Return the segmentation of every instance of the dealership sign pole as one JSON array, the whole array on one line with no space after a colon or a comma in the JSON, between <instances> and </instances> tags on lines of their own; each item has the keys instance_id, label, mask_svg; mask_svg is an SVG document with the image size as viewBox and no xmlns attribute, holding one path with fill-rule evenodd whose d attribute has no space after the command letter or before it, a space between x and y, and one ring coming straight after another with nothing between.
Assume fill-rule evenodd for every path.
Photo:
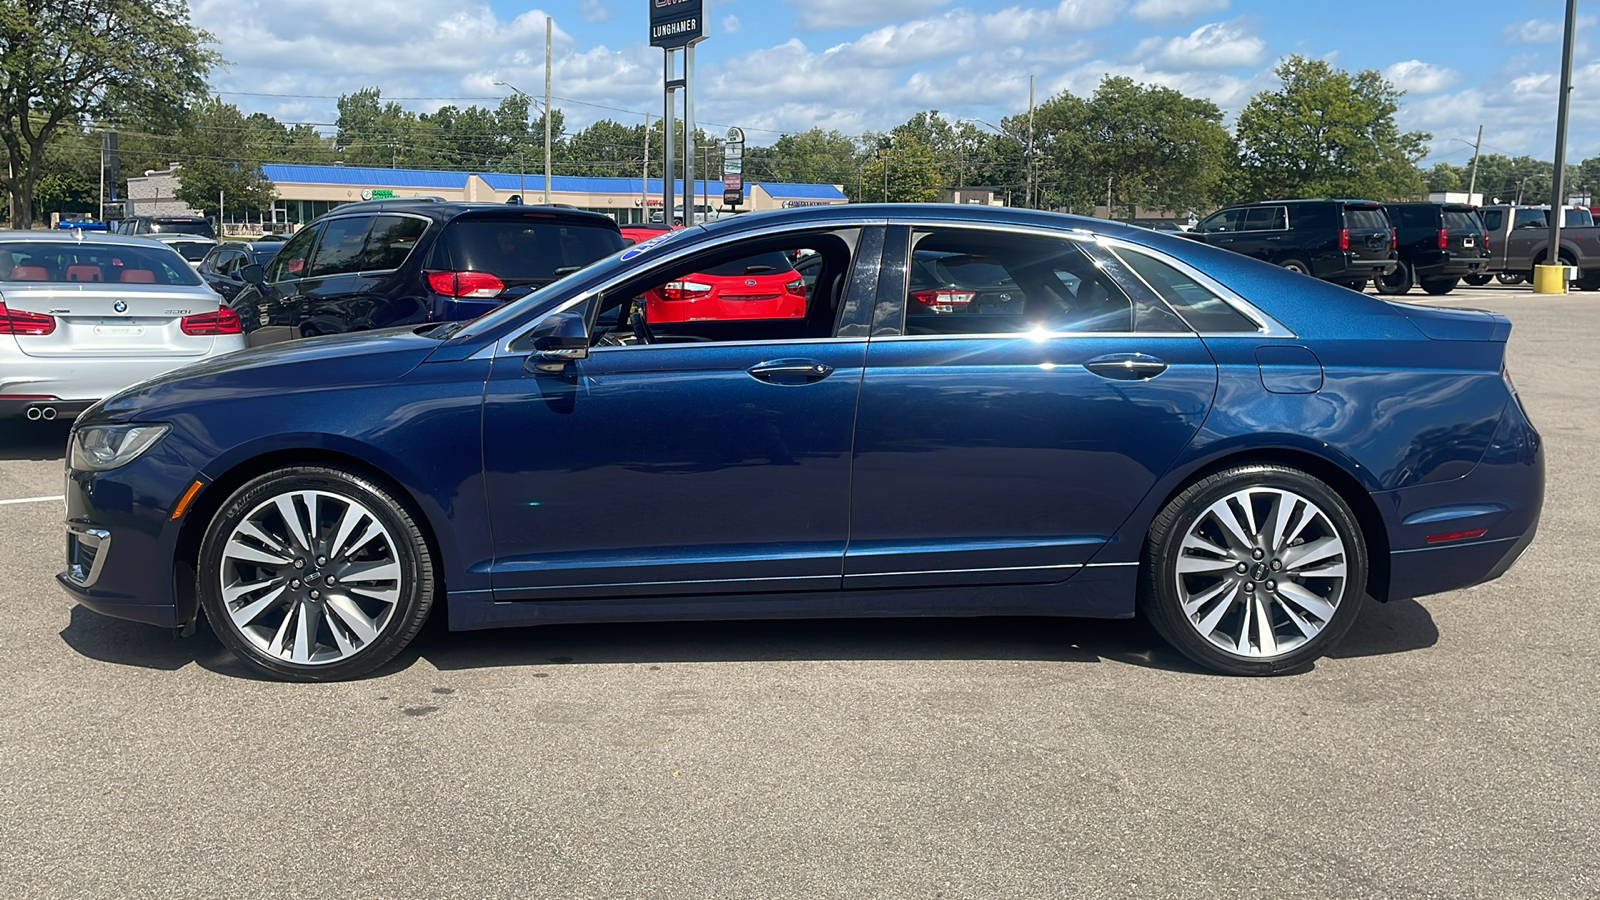
<instances>
[{"instance_id":1,"label":"dealership sign pole","mask_svg":"<svg viewBox=\"0 0 1600 900\"><path fill-rule=\"evenodd\" d=\"M674 167L675 92L681 88L684 92L684 137L683 152L685 213L684 225L693 225L695 151L693 90L695 45L707 37L703 12L703 0L650 0L650 45L664 49L664 162L663 221L670 226L675 206ZM675 53L681 49L684 55L682 79L675 79Z\"/></svg>"}]
</instances>

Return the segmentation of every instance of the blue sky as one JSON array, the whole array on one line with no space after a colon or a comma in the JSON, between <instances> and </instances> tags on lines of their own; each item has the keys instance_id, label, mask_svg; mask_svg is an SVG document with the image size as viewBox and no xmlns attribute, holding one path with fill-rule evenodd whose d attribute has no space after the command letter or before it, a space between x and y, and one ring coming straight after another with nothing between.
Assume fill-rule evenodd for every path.
<instances>
[{"instance_id":1,"label":"blue sky","mask_svg":"<svg viewBox=\"0 0 1600 900\"><path fill-rule=\"evenodd\" d=\"M853 132L891 127L922 108L991 122L1026 109L1029 74L1037 76L1039 99L1064 89L1087 94L1107 74L1126 75L1214 100L1232 116L1257 91L1274 84L1273 66L1288 53L1327 58L1343 68L1377 68L1406 90L1401 126L1435 134L1433 158L1465 164L1479 123L1485 125L1485 151L1552 155L1563 0L1396 0L1380 4L1235 0L707 0L711 38L699 46L698 120L744 126L753 142L766 143L783 133L819 126ZM505 93L498 80L542 93L544 17L555 18L554 96L574 125L608 117L631 123L660 112L661 54L646 45L648 0L565 0L538 5L500 0L189 0L197 24L218 36L218 48L232 64L211 79L227 100L295 122L331 123L336 116L331 96L372 85L422 112L450 102L492 104ZM1595 17L1585 14L1580 28L1570 159L1600 155L1600 60L1592 43Z\"/></svg>"}]
</instances>

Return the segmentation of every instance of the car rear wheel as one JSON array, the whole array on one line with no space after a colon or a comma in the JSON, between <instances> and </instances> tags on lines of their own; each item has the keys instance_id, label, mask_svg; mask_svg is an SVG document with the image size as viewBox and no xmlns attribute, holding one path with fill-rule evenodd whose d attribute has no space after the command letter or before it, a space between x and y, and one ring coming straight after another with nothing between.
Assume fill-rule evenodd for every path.
<instances>
[{"instance_id":1,"label":"car rear wheel","mask_svg":"<svg viewBox=\"0 0 1600 900\"><path fill-rule=\"evenodd\" d=\"M1421 286L1428 295L1441 296L1451 293L1458 285L1460 279L1454 278L1424 281Z\"/></svg>"},{"instance_id":2,"label":"car rear wheel","mask_svg":"<svg viewBox=\"0 0 1600 900\"><path fill-rule=\"evenodd\" d=\"M1268 675L1298 670L1328 652L1353 624L1362 601L1368 563L1362 532L1347 504L1326 484L1302 471L1274 465L1249 465L1213 474L1182 491L1158 514L1149 534L1141 570L1140 607L1160 634L1179 651L1204 667L1227 674Z\"/></svg>"},{"instance_id":3,"label":"car rear wheel","mask_svg":"<svg viewBox=\"0 0 1600 900\"><path fill-rule=\"evenodd\" d=\"M1363 277L1358 279L1347 279L1337 282L1341 285L1351 290L1358 292L1364 292L1369 281Z\"/></svg>"},{"instance_id":4,"label":"car rear wheel","mask_svg":"<svg viewBox=\"0 0 1600 900\"><path fill-rule=\"evenodd\" d=\"M1310 275L1310 265L1303 260L1296 258L1290 258L1283 260L1279 263L1280 267L1292 272L1306 275Z\"/></svg>"},{"instance_id":5,"label":"car rear wheel","mask_svg":"<svg viewBox=\"0 0 1600 900\"><path fill-rule=\"evenodd\" d=\"M1494 276L1489 274L1476 274L1463 277L1463 281L1470 286L1479 287L1487 285L1492 280Z\"/></svg>"},{"instance_id":6,"label":"car rear wheel","mask_svg":"<svg viewBox=\"0 0 1600 900\"><path fill-rule=\"evenodd\" d=\"M1378 293L1388 296L1397 296L1409 293L1413 286L1414 280L1413 270L1404 261L1400 261L1393 272L1386 275L1380 275L1375 278Z\"/></svg>"},{"instance_id":7,"label":"car rear wheel","mask_svg":"<svg viewBox=\"0 0 1600 900\"><path fill-rule=\"evenodd\" d=\"M331 682L363 675L393 658L417 633L429 613L435 589L433 560L428 545L411 514L388 490L355 473L334 467L293 467L264 475L239 488L209 525L201 547L199 589L204 612L221 641L253 668L276 679Z\"/></svg>"}]
</instances>

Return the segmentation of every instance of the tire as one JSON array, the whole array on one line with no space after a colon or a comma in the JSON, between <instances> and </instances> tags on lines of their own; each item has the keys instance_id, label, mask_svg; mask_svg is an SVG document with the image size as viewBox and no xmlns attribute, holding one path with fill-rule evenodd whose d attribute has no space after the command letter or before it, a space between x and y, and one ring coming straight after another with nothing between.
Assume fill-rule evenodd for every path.
<instances>
[{"instance_id":1,"label":"tire","mask_svg":"<svg viewBox=\"0 0 1600 900\"><path fill-rule=\"evenodd\" d=\"M1576 288L1582 291L1595 291L1600 290L1600 270L1588 270L1581 273L1581 277L1575 284Z\"/></svg>"},{"instance_id":2,"label":"tire","mask_svg":"<svg viewBox=\"0 0 1600 900\"><path fill-rule=\"evenodd\" d=\"M436 588L434 558L414 517L390 491L361 475L337 467L307 466L282 469L256 478L234 493L207 527L200 551L198 595L218 639L253 669L273 678L295 681L337 681L362 676L389 661L414 638L429 614Z\"/></svg>"},{"instance_id":3,"label":"tire","mask_svg":"<svg viewBox=\"0 0 1600 900\"><path fill-rule=\"evenodd\" d=\"M1154 520L1144 549L1139 597L1140 610L1171 645L1199 665L1224 674L1262 676L1298 671L1329 651L1351 627L1363 602L1368 566L1364 536L1348 505L1326 484L1298 469L1257 463L1226 470L1200 480L1174 497ZM1241 517L1246 500L1251 514Z\"/></svg>"},{"instance_id":4,"label":"tire","mask_svg":"<svg viewBox=\"0 0 1600 900\"><path fill-rule=\"evenodd\" d=\"M1518 285L1526 282L1526 276L1516 273L1502 272L1495 275L1496 280L1503 285Z\"/></svg>"},{"instance_id":5,"label":"tire","mask_svg":"<svg viewBox=\"0 0 1600 900\"><path fill-rule=\"evenodd\" d=\"M1309 264L1300 258L1290 258L1280 261L1278 265L1282 268L1290 271L1309 276L1311 272Z\"/></svg>"},{"instance_id":6,"label":"tire","mask_svg":"<svg viewBox=\"0 0 1600 900\"><path fill-rule=\"evenodd\" d=\"M1434 296L1442 296L1451 293L1459 284L1459 278L1449 278L1445 279L1424 281L1421 285L1425 293Z\"/></svg>"},{"instance_id":7,"label":"tire","mask_svg":"<svg viewBox=\"0 0 1600 900\"><path fill-rule=\"evenodd\" d=\"M1494 276L1489 274L1475 274L1466 276L1462 279L1468 286L1479 287L1484 286L1490 283Z\"/></svg>"},{"instance_id":8,"label":"tire","mask_svg":"<svg viewBox=\"0 0 1600 900\"><path fill-rule=\"evenodd\" d=\"M1378 275L1374 279L1378 293L1387 296L1397 296L1404 295L1410 292L1414 283L1414 271L1405 261L1399 261L1394 271L1387 275Z\"/></svg>"},{"instance_id":9,"label":"tire","mask_svg":"<svg viewBox=\"0 0 1600 900\"><path fill-rule=\"evenodd\" d=\"M1360 279L1346 279L1336 282L1344 287L1357 292L1364 292L1368 283L1367 279L1364 278Z\"/></svg>"}]
</instances>

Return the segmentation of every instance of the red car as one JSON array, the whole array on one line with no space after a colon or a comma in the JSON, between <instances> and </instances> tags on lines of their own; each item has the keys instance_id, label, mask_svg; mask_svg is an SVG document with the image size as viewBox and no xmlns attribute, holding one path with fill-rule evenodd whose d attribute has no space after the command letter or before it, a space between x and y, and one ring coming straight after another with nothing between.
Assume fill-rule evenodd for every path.
<instances>
[{"instance_id":1,"label":"red car","mask_svg":"<svg viewBox=\"0 0 1600 900\"><path fill-rule=\"evenodd\" d=\"M666 284L647 293L645 317L650 324L708 320L803 318L806 312L807 283L785 253L771 252L717 266ZM625 226L621 230L625 243L634 244L662 235L667 229L657 227Z\"/></svg>"}]
</instances>

